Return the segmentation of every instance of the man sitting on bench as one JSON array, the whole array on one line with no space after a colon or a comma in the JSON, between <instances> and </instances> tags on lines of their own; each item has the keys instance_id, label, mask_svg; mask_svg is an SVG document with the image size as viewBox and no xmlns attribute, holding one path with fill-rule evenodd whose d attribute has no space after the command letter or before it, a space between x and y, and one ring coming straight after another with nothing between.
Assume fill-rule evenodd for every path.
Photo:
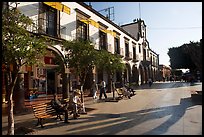
<instances>
[{"instance_id":1,"label":"man sitting on bench","mask_svg":"<svg viewBox=\"0 0 204 137\"><path fill-rule=\"evenodd\" d=\"M61 119L60 114L64 112L65 112L65 123L69 123L68 120L68 106L66 102L66 104L62 104L58 99L58 97L56 93L54 93L54 98L51 102L52 106L56 111L59 115L58 114L57 119L59 117L61 121Z\"/></svg>"}]
</instances>

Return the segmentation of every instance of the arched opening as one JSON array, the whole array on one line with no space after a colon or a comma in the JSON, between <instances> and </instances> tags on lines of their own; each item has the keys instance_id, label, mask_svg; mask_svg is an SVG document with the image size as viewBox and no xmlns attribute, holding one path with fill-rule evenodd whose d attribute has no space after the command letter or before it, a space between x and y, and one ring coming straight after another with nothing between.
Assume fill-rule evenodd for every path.
<instances>
[{"instance_id":1,"label":"arched opening","mask_svg":"<svg viewBox=\"0 0 204 137\"><path fill-rule=\"evenodd\" d=\"M140 64L139 69L139 83L140 85L144 84L144 74L142 66Z\"/></svg>"},{"instance_id":2,"label":"arched opening","mask_svg":"<svg viewBox=\"0 0 204 137\"><path fill-rule=\"evenodd\" d=\"M62 82L67 80L64 79L65 78L67 79L67 77L64 77L66 66L65 68L64 62L64 58L62 54L59 50L52 46L48 46L45 56L41 59L41 62L45 64L41 66L42 65L37 66L37 65L32 66L32 71L28 71L28 73L24 73L24 77L25 81L24 85L26 90L25 91L25 97L28 98L30 94L30 91L35 90L37 90L39 95L49 95L55 93L62 93L63 89L63 85L67 87L68 82L64 83Z\"/></svg>"},{"instance_id":3,"label":"arched opening","mask_svg":"<svg viewBox=\"0 0 204 137\"><path fill-rule=\"evenodd\" d=\"M139 73L137 68L136 65L133 65L132 72L132 82L136 84L136 85L140 84L138 83L139 79Z\"/></svg>"}]
</instances>

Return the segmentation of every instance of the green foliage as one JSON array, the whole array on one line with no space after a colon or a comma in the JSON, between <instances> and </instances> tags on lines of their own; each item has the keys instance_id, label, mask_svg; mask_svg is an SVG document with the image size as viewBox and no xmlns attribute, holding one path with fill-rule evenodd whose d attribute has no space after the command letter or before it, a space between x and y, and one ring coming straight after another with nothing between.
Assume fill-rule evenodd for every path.
<instances>
[{"instance_id":1,"label":"green foliage","mask_svg":"<svg viewBox=\"0 0 204 137\"><path fill-rule=\"evenodd\" d=\"M184 52L183 48L183 44L182 46L178 47L169 48L168 54L170 58L170 61L171 65L170 65L172 69L194 69L195 67L195 65L190 56L190 55L185 52Z\"/></svg>"},{"instance_id":2,"label":"green foliage","mask_svg":"<svg viewBox=\"0 0 204 137\"><path fill-rule=\"evenodd\" d=\"M98 53L96 65L98 69L102 70L106 70L109 74L113 75L116 71L123 71L125 67L124 63L122 63L122 59L116 54L112 54L108 52L105 50L101 50L99 51L98 52Z\"/></svg>"},{"instance_id":3,"label":"green foliage","mask_svg":"<svg viewBox=\"0 0 204 137\"><path fill-rule=\"evenodd\" d=\"M74 68L75 70L75 74L79 76L81 82L84 83L86 78L86 76L89 70L92 70L95 65L98 69L104 70L103 69L107 71L109 74L113 74L116 70L120 70L122 71L125 67L123 63L122 64L122 59L118 56L110 53L104 50L98 50L94 49L94 47L91 43L90 41L76 40L72 40L74 41L64 41L63 44L64 49L69 53L66 56L66 62L70 68Z\"/></svg>"},{"instance_id":4,"label":"green foliage","mask_svg":"<svg viewBox=\"0 0 204 137\"><path fill-rule=\"evenodd\" d=\"M15 8L8 8L10 9L2 10L2 63L3 63L5 67L6 81L6 91L8 91L8 124L8 135L14 135L14 127L13 106L13 91L17 81L18 73L23 65L32 65L38 63L45 53L47 48L46 39L31 33L26 30L28 27L32 25L32 20L27 17L21 13ZM11 69L10 67L11 63L14 67L14 69Z\"/></svg>"},{"instance_id":5,"label":"green foliage","mask_svg":"<svg viewBox=\"0 0 204 137\"><path fill-rule=\"evenodd\" d=\"M86 76L88 72L88 70L93 69L94 64L97 53L93 45L89 42L91 41L76 40L72 40L74 41L64 41L63 44L64 49L69 53L66 56L66 62L67 62L69 67L75 69L75 74L78 75L82 83L84 83L86 78Z\"/></svg>"},{"instance_id":6,"label":"green foliage","mask_svg":"<svg viewBox=\"0 0 204 137\"><path fill-rule=\"evenodd\" d=\"M191 59L197 68L201 73L202 69L202 40L201 38L200 42L193 42L189 41L191 42L187 44L183 44L182 47L183 52L189 55Z\"/></svg>"},{"instance_id":7,"label":"green foliage","mask_svg":"<svg viewBox=\"0 0 204 137\"><path fill-rule=\"evenodd\" d=\"M3 55L2 61L8 68L9 64L17 64L17 69L26 64L31 65L32 65L38 62L40 58L44 55L47 47L46 40L47 39L32 34L25 29L32 25L32 20L28 17L21 13L17 10L17 9L13 8L8 10L3 10L2 19L2 47Z\"/></svg>"}]
</instances>

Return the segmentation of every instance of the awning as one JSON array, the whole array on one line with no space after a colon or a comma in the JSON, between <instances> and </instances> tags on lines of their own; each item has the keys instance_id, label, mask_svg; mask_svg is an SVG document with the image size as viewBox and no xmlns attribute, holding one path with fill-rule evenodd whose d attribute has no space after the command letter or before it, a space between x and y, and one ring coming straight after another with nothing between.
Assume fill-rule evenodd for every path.
<instances>
[{"instance_id":1,"label":"awning","mask_svg":"<svg viewBox=\"0 0 204 137\"><path fill-rule=\"evenodd\" d=\"M63 4L59 2L42 2L45 4L58 10L62 12L64 12L70 15L70 8Z\"/></svg>"},{"instance_id":2,"label":"awning","mask_svg":"<svg viewBox=\"0 0 204 137\"><path fill-rule=\"evenodd\" d=\"M101 28L100 27L99 23L91 19L82 19L84 20L79 20L87 24L91 24L93 26L97 28ZM115 37L116 37L116 33L111 30L104 29L100 29L102 32L111 34L112 35Z\"/></svg>"}]
</instances>

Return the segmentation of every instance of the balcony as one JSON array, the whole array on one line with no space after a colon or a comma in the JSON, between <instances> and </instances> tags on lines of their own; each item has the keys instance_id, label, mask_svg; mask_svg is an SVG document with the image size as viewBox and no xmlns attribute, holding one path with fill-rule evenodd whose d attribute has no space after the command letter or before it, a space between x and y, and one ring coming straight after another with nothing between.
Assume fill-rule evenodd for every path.
<instances>
[{"instance_id":1,"label":"balcony","mask_svg":"<svg viewBox=\"0 0 204 137\"><path fill-rule=\"evenodd\" d=\"M58 24L55 25L57 26L50 26L46 25L53 22L46 20L42 18L38 18L40 19L33 20L33 24L27 28L27 30L33 33L43 34L53 37L57 38L61 38L66 39L66 27L62 26Z\"/></svg>"},{"instance_id":2,"label":"balcony","mask_svg":"<svg viewBox=\"0 0 204 137\"><path fill-rule=\"evenodd\" d=\"M129 52L129 53L125 55L125 59L127 60L131 60L132 58L132 52Z\"/></svg>"},{"instance_id":3,"label":"balcony","mask_svg":"<svg viewBox=\"0 0 204 137\"><path fill-rule=\"evenodd\" d=\"M133 62L138 62L140 59L140 57L137 53L135 58L133 58Z\"/></svg>"},{"instance_id":4,"label":"balcony","mask_svg":"<svg viewBox=\"0 0 204 137\"><path fill-rule=\"evenodd\" d=\"M99 41L99 50L103 50L101 49L108 51L108 43L100 43Z\"/></svg>"}]
</instances>

